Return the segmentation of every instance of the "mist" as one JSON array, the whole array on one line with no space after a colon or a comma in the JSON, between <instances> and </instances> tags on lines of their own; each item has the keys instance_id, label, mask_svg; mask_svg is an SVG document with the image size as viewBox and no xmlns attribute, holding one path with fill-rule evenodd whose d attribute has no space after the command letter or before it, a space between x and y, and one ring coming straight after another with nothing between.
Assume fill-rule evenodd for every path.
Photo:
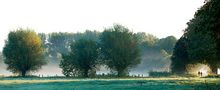
<instances>
[{"instance_id":1,"label":"mist","mask_svg":"<svg viewBox=\"0 0 220 90\"><path fill-rule=\"evenodd\" d=\"M151 34L147 34L143 32L139 32L141 33L135 33L138 38L139 48L141 52L140 54L141 62L137 66L130 68L129 69L129 75L134 76L139 76L137 75L144 76L148 76L149 71L164 71L169 72L170 70L170 66L171 62L170 57L172 53L173 48L176 42L176 38L172 36L167 36L169 37L159 39L155 36ZM47 61L47 65L42 66L40 70L28 73L31 75L42 76L40 77L47 76L65 76L62 74L62 70L59 66L60 62L62 59L61 53L68 53L68 43L72 42L75 40L82 38L91 38L99 42L99 38L100 32L87 30L86 32L82 33L60 33L62 32L57 33L53 33L47 34L41 33L39 34L43 42L46 49L46 54L44 59ZM10 71L7 70L7 66L3 61L3 57L1 53L0 69L1 67L0 74L1 75L6 75L4 76L13 75ZM102 65L97 68L100 68L96 70L96 74L106 74L110 73L110 69L106 66ZM51 45L55 45L53 44L58 44L54 46L52 48Z\"/></svg>"}]
</instances>

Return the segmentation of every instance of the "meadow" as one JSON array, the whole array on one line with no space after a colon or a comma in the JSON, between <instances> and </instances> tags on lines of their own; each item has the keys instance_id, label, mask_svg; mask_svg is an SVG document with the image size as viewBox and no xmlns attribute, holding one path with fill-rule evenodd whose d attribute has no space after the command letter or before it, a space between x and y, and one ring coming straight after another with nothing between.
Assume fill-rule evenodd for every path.
<instances>
[{"instance_id":1,"label":"meadow","mask_svg":"<svg viewBox=\"0 0 220 90\"><path fill-rule=\"evenodd\" d=\"M1 78L0 81L0 90L219 90L220 88L220 78L124 78L104 79L97 78L89 79L59 78Z\"/></svg>"}]
</instances>

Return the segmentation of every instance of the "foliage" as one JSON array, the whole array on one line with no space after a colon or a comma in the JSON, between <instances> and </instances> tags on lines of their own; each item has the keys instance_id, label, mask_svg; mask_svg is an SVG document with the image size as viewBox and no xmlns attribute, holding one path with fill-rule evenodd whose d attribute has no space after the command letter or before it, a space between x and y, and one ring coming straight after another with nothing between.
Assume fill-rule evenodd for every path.
<instances>
[{"instance_id":1,"label":"foliage","mask_svg":"<svg viewBox=\"0 0 220 90\"><path fill-rule=\"evenodd\" d=\"M48 38L49 46L48 44L49 48L49 52L52 57L57 57L57 55L62 53L65 54L68 52L68 49L71 41L69 40L73 40L71 37L72 33L64 33L58 32L60 33L51 33L47 36L49 36Z\"/></svg>"},{"instance_id":2,"label":"foliage","mask_svg":"<svg viewBox=\"0 0 220 90\"><path fill-rule=\"evenodd\" d=\"M220 52L219 45L220 37L219 39L220 33L219 29L220 27L220 1L218 0L209 0L195 13L194 18L187 23L188 26L185 31L185 36L187 39L187 50L189 58L192 63L202 63L209 64L213 71L214 72L216 73L216 69L219 65L220 61L219 62L220 56L219 58Z\"/></svg>"},{"instance_id":3,"label":"foliage","mask_svg":"<svg viewBox=\"0 0 220 90\"><path fill-rule=\"evenodd\" d=\"M162 49L166 51L167 53L172 54L173 50L174 47L176 42L177 42L177 39L173 36L168 36L168 37L160 39L157 43L157 47L160 49Z\"/></svg>"},{"instance_id":4,"label":"foliage","mask_svg":"<svg viewBox=\"0 0 220 90\"><path fill-rule=\"evenodd\" d=\"M140 55L141 53L141 63L135 68L131 70L134 71L137 73L148 74L147 72L150 71L155 70L166 71L170 71L170 66L171 62L170 58L172 54L174 46L176 42L176 38L174 36L170 36L163 38L160 39L153 35L144 33L145 32L137 32L139 33L135 33L135 37L136 36L139 48L141 50Z\"/></svg>"},{"instance_id":5,"label":"foliage","mask_svg":"<svg viewBox=\"0 0 220 90\"><path fill-rule=\"evenodd\" d=\"M85 32L81 33L77 32L79 33L74 33L73 38L74 40L85 39L89 39L94 41L99 42L99 38L100 32L96 31L94 31L86 30Z\"/></svg>"},{"instance_id":6,"label":"foliage","mask_svg":"<svg viewBox=\"0 0 220 90\"><path fill-rule=\"evenodd\" d=\"M132 32L128 31L130 30L126 28L123 26L119 25L115 25L111 28L103 30L105 31L101 34L100 39L100 41L101 51L106 64L110 69L118 71L117 72L117 74L119 77L127 75L128 72L125 72L130 68L140 63L140 59L139 56L140 51L138 47L137 40L137 39Z\"/></svg>"},{"instance_id":7,"label":"foliage","mask_svg":"<svg viewBox=\"0 0 220 90\"><path fill-rule=\"evenodd\" d=\"M71 43L71 51L68 55L68 56L63 55L63 60L61 64L60 63L61 69L63 66L63 70L64 74L69 71L77 71L81 73L84 77L89 77L89 73L93 73L93 70L97 64L98 58L98 50L99 48L96 42L92 40L82 39L78 39L80 40L76 40L72 45ZM68 74L65 75L69 76L68 75Z\"/></svg>"},{"instance_id":8,"label":"foliage","mask_svg":"<svg viewBox=\"0 0 220 90\"><path fill-rule=\"evenodd\" d=\"M84 39L90 39L96 41L98 41L99 36L100 32L96 31L94 31L86 30L85 32L81 33L77 32L79 33L66 33L68 32L64 33L61 32L57 33L49 33L48 36L48 40L47 38L48 43L46 43L46 45L48 49L48 53L52 58L53 60L57 60L56 61L61 59L61 57L58 57L62 54L67 54L70 50L70 45L71 43L77 41L75 40ZM42 34L41 36L43 36Z\"/></svg>"},{"instance_id":9,"label":"foliage","mask_svg":"<svg viewBox=\"0 0 220 90\"><path fill-rule=\"evenodd\" d=\"M43 49L41 40L37 34L33 31L29 29L25 29L19 28L19 29L15 31L11 31L8 36L5 46L3 50L3 53L5 57L4 62L8 65L7 69L14 73L18 73L24 77L26 74L32 71L35 71L41 68L42 65L46 64L45 60L43 59L44 51L44 47Z\"/></svg>"},{"instance_id":10,"label":"foliage","mask_svg":"<svg viewBox=\"0 0 220 90\"><path fill-rule=\"evenodd\" d=\"M173 73L180 74L184 74L186 71L186 65L190 63L189 59L188 58L187 48L186 50L187 46L187 42L185 37L181 37L177 42L174 48L174 49L171 59L172 63L171 64L171 69Z\"/></svg>"},{"instance_id":11,"label":"foliage","mask_svg":"<svg viewBox=\"0 0 220 90\"><path fill-rule=\"evenodd\" d=\"M76 65L76 63L73 56L62 54L62 59L60 63L60 68L62 68L62 73L67 77L75 77L79 75L79 71L81 71L76 67L75 63Z\"/></svg>"}]
</instances>

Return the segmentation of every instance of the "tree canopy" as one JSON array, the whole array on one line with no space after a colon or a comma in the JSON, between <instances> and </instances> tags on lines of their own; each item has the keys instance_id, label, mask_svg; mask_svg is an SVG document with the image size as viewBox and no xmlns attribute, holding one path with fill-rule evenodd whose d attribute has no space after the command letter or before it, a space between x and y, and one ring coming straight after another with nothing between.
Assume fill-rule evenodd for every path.
<instances>
[{"instance_id":1,"label":"tree canopy","mask_svg":"<svg viewBox=\"0 0 220 90\"><path fill-rule=\"evenodd\" d=\"M100 41L101 51L106 64L110 69L118 71L117 72L117 74L119 77L124 76L128 74L128 69L140 63L140 51L138 47L137 40L137 39L134 35L134 33L130 32L129 29L123 26L119 25L115 25L111 28L105 29L103 33L102 33L100 37Z\"/></svg>"},{"instance_id":2,"label":"tree canopy","mask_svg":"<svg viewBox=\"0 0 220 90\"><path fill-rule=\"evenodd\" d=\"M182 67L186 65L187 64L193 64L200 63L209 65L214 73L216 73L217 69L220 65L220 56L219 58L220 52L220 42L219 44L220 38L220 1L218 0L206 0L204 5L195 13L194 18L187 23L188 27L185 29L184 34L180 40L178 42L175 47L174 53L172 59L173 63L172 64L173 70L174 72L178 70L180 71L186 69L180 68L180 66Z\"/></svg>"},{"instance_id":3,"label":"tree canopy","mask_svg":"<svg viewBox=\"0 0 220 90\"><path fill-rule=\"evenodd\" d=\"M48 43L49 51L50 55L54 57L58 57L56 56L61 53L66 53L68 52L68 48L70 44L71 41L69 41L74 39L71 38L72 34L70 33L64 33L58 32L60 33L51 33L48 35L48 39L49 45Z\"/></svg>"},{"instance_id":4,"label":"tree canopy","mask_svg":"<svg viewBox=\"0 0 220 90\"><path fill-rule=\"evenodd\" d=\"M8 38L5 45L3 49L3 55L5 56L4 63L8 65L7 69L14 73L17 73L23 76L23 77L28 73L32 71L35 71L41 68L41 66L46 64L45 60L43 59L44 53L44 48L42 47L42 43L40 37L33 31L29 29L25 29L19 28L19 29L15 31L11 31L8 35Z\"/></svg>"},{"instance_id":5,"label":"tree canopy","mask_svg":"<svg viewBox=\"0 0 220 90\"><path fill-rule=\"evenodd\" d=\"M71 52L67 55L65 56L64 54L62 62L60 65L62 69L63 68L64 75L66 71L64 70L73 70L69 72L71 73L71 72L75 73L79 73L83 76L85 77L89 77L89 74L93 72L98 62L98 57L99 55L98 50L99 48L96 42L90 39L80 39L71 44ZM72 75L68 73L67 73L66 75ZM68 67L67 68L67 69L64 68Z\"/></svg>"},{"instance_id":6,"label":"tree canopy","mask_svg":"<svg viewBox=\"0 0 220 90\"><path fill-rule=\"evenodd\" d=\"M219 42L220 30L219 32L220 24L220 1L218 0L209 0L195 13L194 18L187 23L188 26L185 31L185 34L184 34L187 39L187 50L189 58L192 63L203 63L207 64L214 70L216 70L219 65L220 61L219 52Z\"/></svg>"}]
</instances>

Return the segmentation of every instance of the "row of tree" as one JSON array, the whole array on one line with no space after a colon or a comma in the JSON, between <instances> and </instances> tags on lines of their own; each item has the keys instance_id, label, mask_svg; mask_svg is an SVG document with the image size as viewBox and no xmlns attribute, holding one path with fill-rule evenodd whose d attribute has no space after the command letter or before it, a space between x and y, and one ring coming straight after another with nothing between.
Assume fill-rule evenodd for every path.
<instances>
[{"instance_id":1,"label":"row of tree","mask_svg":"<svg viewBox=\"0 0 220 90\"><path fill-rule=\"evenodd\" d=\"M120 25L116 25L111 28L104 30L100 36L100 41L96 42L96 41L89 39L80 39L71 44L71 52L66 55L62 55L63 57L63 61L62 59L60 66L65 69L63 69L64 73L66 76L77 75L81 75L85 77L89 77L89 74L94 74L97 66L99 64L103 64L107 65L110 69L117 72L117 76L123 76L127 75L128 71L128 69L140 63L140 57L139 53L140 53L135 35L126 28Z\"/></svg>"},{"instance_id":2,"label":"row of tree","mask_svg":"<svg viewBox=\"0 0 220 90\"><path fill-rule=\"evenodd\" d=\"M59 66L63 69L64 75L68 76L73 75L81 75L88 78L90 72L94 71L96 66L101 63L106 65L113 70L117 71L117 76L124 76L126 71L131 67L136 65L140 62L139 55L139 50L137 42L135 35L123 26L119 25L115 25L111 28L107 29L103 32L101 34L99 39L95 38L91 38L88 36L83 36L83 38L76 39L66 38L72 34L64 33L66 37L62 37L63 34L59 34L55 33L50 34L49 37L54 37L48 39L48 44L43 33L38 35L33 31L29 30L30 29L25 30L21 28L15 31L11 31L8 36L8 39L3 50L3 54L5 57L4 62L8 65L7 69L14 73L17 73L24 76L29 72L38 70L42 65L46 64L46 60L44 59L45 55L53 56L57 57L59 53L62 54L62 60Z\"/></svg>"},{"instance_id":3,"label":"row of tree","mask_svg":"<svg viewBox=\"0 0 220 90\"><path fill-rule=\"evenodd\" d=\"M7 69L14 73L24 76L30 72L36 71L40 69L42 65L44 65L48 62L56 63L60 63L60 66L63 70L63 74L67 76L82 76L87 77L95 74L100 65L105 65L113 71L116 71L116 73L119 77L127 75L130 69L135 66L141 62L146 62L145 57L148 53L152 53L152 51L164 51L162 52L169 55L172 54L172 49L176 42L176 38L172 36L165 38L159 39L153 35L142 33L136 33L130 32L128 28L120 25L114 25L113 27L105 29L103 32L91 31L87 30L86 32L82 33L48 33L50 34L41 33L37 34L33 31L29 29L25 29L19 28L18 30L10 32L4 48L3 53L5 57L4 62L8 65ZM163 63L164 62L168 62L170 61L161 59Z\"/></svg>"},{"instance_id":4,"label":"row of tree","mask_svg":"<svg viewBox=\"0 0 220 90\"><path fill-rule=\"evenodd\" d=\"M12 31L8 34L8 38L6 42L5 46L3 49L3 54L5 58L4 61L4 63L8 65L7 69L12 72L15 73L17 73L23 76L25 76L28 72L37 70L42 67L41 66L46 64L46 61L43 59L44 55L44 48L42 47L42 43L40 38L39 37L34 31L26 30L20 28L20 29L16 31Z\"/></svg>"},{"instance_id":5,"label":"row of tree","mask_svg":"<svg viewBox=\"0 0 220 90\"><path fill-rule=\"evenodd\" d=\"M141 63L137 65L139 66L134 68L131 70L140 71L137 73L147 74L148 70L149 71L166 68L166 70L169 70L170 61L169 57L172 53L173 48L176 42L176 38L172 36L169 36L165 38L160 39L150 34L147 34L143 32L137 32L139 33L134 33L134 35L137 41L138 47L140 50L140 55ZM67 76L72 76L79 75L79 71L84 71L82 70L74 70L72 67L74 66L65 64L62 59L65 58L64 55L60 55L63 54L68 54L71 50L72 43L81 39L87 39L95 41L101 49L101 37L104 32L103 33L95 31L90 31L88 30L83 33L51 33L47 34L41 33L40 36L43 36L42 39L46 43L43 45L47 47L46 48L49 58L46 58L49 60L56 63L60 63L60 59L61 61L64 65L63 66L59 65L63 68L63 73ZM96 67L89 71L95 73L94 71L100 68L97 66L101 66L100 64L101 62L103 66L104 60L99 60L97 64L98 64ZM128 74L128 70L125 70L124 74ZM110 29L113 29L113 27L109 29L106 29L107 31L111 31ZM109 41L109 43L115 42L113 42L117 40L111 40L113 41ZM117 39L120 35L119 36L118 36L112 39ZM122 44L121 47L125 47ZM102 59L104 59L103 56ZM99 52L100 54L100 49ZM65 66L67 67L62 67ZM144 67L144 72L143 70Z\"/></svg>"},{"instance_id":6,"label":"row of tree","mask_svg":"<svg viewBox=\"0 0 220 90\"><path fill-rule=\"evenodd\" d=\"M172 71L175 73L185 73L188 64L192 64L201 63L209 65L212 70L213 74L217 72L217 69L220 65L220 56L219 58L220 52L220 5L220 1L218 0L206 0L204 5L195 13L194 18L187 23L188 27L184 30L184 35L178 40L176 46L175 44L174 52L172 58Z\"/></svg>"}]
</instances>

